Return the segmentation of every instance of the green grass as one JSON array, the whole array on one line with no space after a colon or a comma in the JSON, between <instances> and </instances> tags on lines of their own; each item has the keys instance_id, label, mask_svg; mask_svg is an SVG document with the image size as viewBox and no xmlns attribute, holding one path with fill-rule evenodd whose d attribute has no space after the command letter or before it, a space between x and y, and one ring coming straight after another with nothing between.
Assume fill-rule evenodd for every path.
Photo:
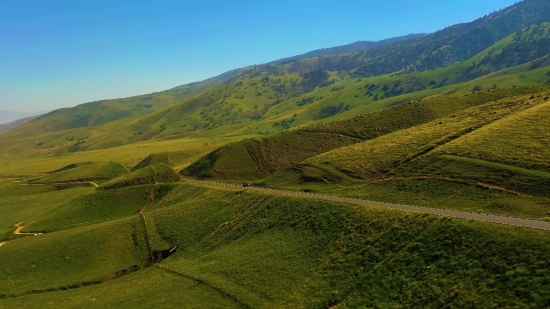
<instances>
[{"instance_id":1,"label":"green grass","mask_svg":"<svg viewBox=\"0 0 550 309\"><path fill-rule=\"evenodd\" d=\"M545 103L511 116L479 130L465 137L452 142L438 150L435 154L444 154L460 156L500 163L541 171L550 172L550 133L547 129L550 125L550 103ZM532 99L525 97L524 101L534 105L543 100L543 96L537 96Z\"/></svg>"},{"instance_id":2,"label":"green grass","mask_svg":"<svg viewBox=\"0 0 550 309\"><path fill-rule=\"evenodd\" d=\"M0 300L0 308L45 308L49 307L62 308L151 308L155 307L170 308L180 308L184 303L186 308L239 308L240 306L217 291L186 278L155 267L152 267L103 284L84 287L72 290L52 292L15 298Z\"/></svg>"},{"instance_id":3,"label":"green grass","mask_svg":"<svg viewBox=\"0 0 550 309\"><path fill-rule=\"evenodd\" d=\"M1 263L0 270L3 278L0 282L0 294L11 295L19 295L32 290L56 289L73 285L81 285L82 283L105 280L113 273L144 261L147 257L147 250L144 227L141 218L135 217L64 231L19 239L7 243L1 247L0 254Z\"/></svg>"},{"instance_id":4,"label":"green grass","mask_svg":"<svg viewBox=\"0 0 550 309\"><path fill-rule=\"evenodd\" d=\"M257 307L329 307L337 305L344 308L366 307L392 307L398 304L408 307L437 308L445 304L451 308L502 306L542 306L549 301L547 294L550 265L545 257L550 253L550 243L545 232L359 206L226 189L218 189L187 184L160 185L160 197L147 208L144 214L153 251L179 245L178 251L160 264L180 274L152 267L109 281L109 274L139 263L148 256L143 222L139 216L12 241L0 247L0 270L6 280L0 281L0 294L23 295L32 290L51 290L42 294L0 299L0 307L30 307L48 304L61 308L72 307L108 307L153 304L170 307L173 299L188 299L190 307L209 308L240 306ZM92 281L100 283L82 288L82 283ZM70 285L75 289L59 292Z\"/></svg>"},{"instance_id":5,"label":"green grass","mask_svg":"<svg viewBox=\"0 0 550 309\"><path fill-rule=\"evenodd\" d=\"M75 182L98 181L104 181L112 179L128 173L127 169L119 163L111 162L104 164L94 164L90 162L86 164L73 164L63 168L59 171L54 172L46 176L32 180L33 183L64 183Z\"/></svg>"},{"instance_id":6,"label":"green grass","mask_svg":"<svg viewBox=\"0 0 550 309\"><path fill-rule=\"evenodd\" d=\"M111 180L101 185L99 189L107 190L139 185L160 183L167 182L175 182L180 180L180 178L176 172L168 166L161 163L159 163L154 165L145 167L128 174L119 177Z\"/></svg>"},{"instance_id":7,"label":"green grass","mask_svg":"<svg viewBox=\"0 0 550 309\"><path fill-rule=\"evenodd\" d=\"M258 139L250 139L226 145L202 158L182 171L183 175L192 176L238 180L260 179L272 174L276 171L293 165L313 156L334 149L354 144L360 140L334 134L302 132L295 131L282 133L268 138Z\"/></svg>"},{"instance_id":8,"label":"green grass","mask_svg":"<svg viewBox=\"0 0 550 309\"><path fill-rule=\"evenodd\" d=\"M73 195L58 206L50 208L48 212L36 217L32 218L25 222L25 230L36 232L51 232L104 222L108 220L114 220L132 216L143 207L153 201L158 196L158 190L153 186L140 186L134 187L109 190L95 190L77 195L73 191Z\"/></svg>"},{"instance_id":9,"label":"green grass","mask_svg":"<svg viewBox=\"0 0 550 309\"><path fill-rule=\"evenodd\" d=\"M502 118L529 108L533 106L522 103L528 98L518 97L485 104L477 107L473 107L422 125L399 131L362 143L334 150L312 158L306 161L317 164L324 164L332 166L348 175L358 178L382 177L394 168L407 163L444 145L462 136L466 136L470 133ZM533 105L542 104L542 99L533 102Z\"/></svg>"},{"instance_id":10,"label":"green grass","mask_svg":"<svg viewBox=\"0 0 550 309\"><path fill-rule=\"evenodd\" d=\"M51 210L65 203L76 196L87 193L93 190L92 188L76 188L65 190L56 191L49 187L41 186L22 186L18 183L14 183L13 180L1 180L0 185L0 242L18 237L13 234L15 224L28 220L39 217Z\"/></svg>"},{"instance_id":11,"label":"green grass","mask_svg":"<svg viewBox=\"0 0 550 309\"><path fill-rule=\"evenodd\" d=\"M454 307L517 304L544 304L546 297L544 291L547 281L534 278L545 278L549 276L546 259L550 246L544 233L505 227L369 208L346 206L333 203L286 198L247 192L228 200L224 189L218 198L211 196L210 202L218 205L214 218L220 218L207 229L189 239L179 236L177 231L195 230L189 224L193 217L202 218L200 207L177 204L163 207L164 213L151 212L150 216L158 216L150 225L155 225L164 241L181 245L181 249L163 264L221 288L252 307L324 307L340 304L351 307L361 304L374 307L392 306L398 303L414 307L437 307L444 303ZM162 217L175 222L164 227ZM178 208L184 208L179 216L174 216ZM526 261L525 250L530 251Z\"/></svg>"}]
</instances>

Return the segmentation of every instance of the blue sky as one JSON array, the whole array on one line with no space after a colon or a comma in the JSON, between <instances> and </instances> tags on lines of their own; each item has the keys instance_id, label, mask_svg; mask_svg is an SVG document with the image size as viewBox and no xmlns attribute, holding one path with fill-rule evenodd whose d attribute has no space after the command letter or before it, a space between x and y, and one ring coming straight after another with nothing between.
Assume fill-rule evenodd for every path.
<instances>
[{"instance_id":1,"label":"blue sky","mask_svg":"<svg viewBox=\"0 0 550 309\"><path fill-rule=\"evenodd\" d=\"M471 21L486 14L513 4L517 0L471 0L449 1L434 0L336 1L317 0L241 1L190 1L62 0L0 0L0 110L28 111L49 110L107 98L118 98L164 90L186 83L205 79L235 68L267 62L317 49L346 44L360 40L379 40L411 33L432 32L453 24Z\"/></svg>"}]
</instances>

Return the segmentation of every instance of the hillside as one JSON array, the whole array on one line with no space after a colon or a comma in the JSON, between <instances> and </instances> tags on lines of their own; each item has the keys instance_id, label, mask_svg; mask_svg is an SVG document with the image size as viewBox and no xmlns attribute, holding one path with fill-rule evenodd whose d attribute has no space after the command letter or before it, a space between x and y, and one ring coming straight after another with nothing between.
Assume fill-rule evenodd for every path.
<instances>
[{"instance_id":1,"label":"hillside","mask_svg":"<svg viewBox=\"0 0 550 309\"><path fill-rule=\"evenodd\" d=\"M2 124L0 124L0 135L13 130L26 123L34 119L39 116L33 116L29 117L23 118L8 123Z\"/></svg>"},{"instance_id":2,"label":"hillside","mask_svg":"<svg viewBox=\"0 0 550 309\"><path fill-rule=\"evenodd\" d=\"M414 40L428 36L430 34L411 34L403 36L396 37L379 41L360 41L349 44L346 45L328 48L325 48L313 51L300 55L285 58L269 63L270 64L282 64L298 60L321 57L360 51L372 49L404 41Z\"/></svg>"},{"instance_id":3,"label":"hillside","mask_svg":"<svg viewBox=\"0 0 550 309\"><path fill-rule=\"evenodd\" d=\"M543 69L550 63L549 57L550 23L540 23L516 31L467 60L433 70L407 74L402 73L355 79L361 70L360 63L345 61L353 67L354 73L345 73L335 66L330 72L318 68L312 71L304 67L299 69L290 63L271 65L278 67L276 71L262 71L261 66L229 72L225 75L202 83L179 87L163 92L138 97L85 104L73 108L59 110L35 119L0 137L0 151L6 155L57 155L79 151L105 149L143 141L185 138L217 138L221 136L229 136L242 138L273 134L278 131L318 121L334 120L344 115L348 117L435 94L477 89L492 81L491 88L498 87L504 82L526 74L533 77L523 83L540 83L548 80L547 76L534 72ZM529 0L507 10L508 14L525 13L523 19L535 18L533 14L526 14L538 2ZM394 43L372 50L376 51L385 48L399 48L400 44L423 41L442 35L437 33L430 36ZM500 12L492 15L480 24L486 25L500 21ZM307 66L319 63L319 59L310 58L298 60ZM463 88L477 79L484 80L468 89ZM328 57L347 57L344 53ZM489 74L496 74L493 81L488 79ZM472 41L478 40L476 36L469 36Z\"/></svg>"},{"instance_id":4,"label":"hillside","mask_svg":"<svg viewBox=\"0 0 550 309\"><path fill-rule=\"evenodd\" d=\"M549 90L548 86L527 87L498 89L465 95L461 93L444 96L437 96L391 107L383 110L364 114L344 120L325 123L307 125L285 133L280 133L268 138L249 140L230 144L212 152L188 167L183 171L183 175L225 179L253 179L264 178L279 170L290 167L302 161L333 149L339 148L367 140L375 139L390 133L409 128L441 118L466 109L502 99L524 94ZM365 152L353 150L360 156ZM342 157L349 158L347 154ZM481 111L486 107L480 107Z\"/></svg>"},{"instance_id":5,"label":"hillside","mask_svg":"<svg viewBox=\"0 0 550 309\"><path fill-rule=\"evenodd\" d=\"M266 65L253 67L248 71L249 76L254 76L266 74L279 74L287 72L323 70L340 72L343 76L349 75L362 78L383 75L398 72L404 74L436 69L467 60L508 36L528 26L541 23L550 20L550 4L543 0L526 0L501 10L487 15L472 22L454 25L422 38L409 41L400 42L365 51L340 54L321 57L312 62L308 59L298 60L282 65Z\"/></svg>"},{"instance_id":6,"label":"hillside","mask_svg":"<svg viewBox=\"0 0 550 309\"><path fill-rule=\"evenodd\" d=\"M5 279L0 284L0 308L54 306L58 308L85 307L125 307L180 304L182 300L195 307L252 308L262 307L319 308L338 306L352 308L364 305L375 307L392 307L398 304L410 307L435 308L446 306L453 308L498 306L543 306L548 301L547 290L548 263L546 258L550 249L546 232L444 218L329 202L282 197L269 194L179 184L165 187L143 213L143 219L138 215L102 223L94 223L53 233L10 241L1 247L0 256L4 262L0 267ZM176 246L178 250L156 263L151 263L150 254ZM33 230L31 223L24 229Z\"/></svg>"},{"instance_id":7,"label":"hillside","mask_svg":"<svg viewBox=\"0 0 550 309\"><path fill-rule=\"evenodd\" d=\"M30 182L35 183L47 184L52 183L90 182L91 181L103 182L120 176L128 173L127 169L119 163L109 162L105 164L101 164L89 162L84 162L80 163L72 164L52 172L44 176L30 180Z\"/></svg>"},{"instance_id":8,"label":"hillside","mask_svg":"<svg viewBox=\"0 0 550 309\"><path fill-rule=\"evenodd\" d=\"M168 166L162 163L158 163L134 171L128 174L120 176L102 184L99 189L108 190L148 184L155 184L167 182L176 182L180 180L180 178L176 172Z\"/></svg>"},{"instance_id":9,"label":"hillside","mask_svg":"<svg viewBox=\"0 0 550 309\"><path fill-rule=\"evenodd\" d=\"M210 153L189 166L181 172L184 176L192 176L223 179L242 180L260 179L270 175L277 170L289 167L310 157L337 148L343 147L358 142L359 140L334 134L310 133L294 131L263 139L248 139L240 142L232 143Z\"/></svg>"}]
</instances>

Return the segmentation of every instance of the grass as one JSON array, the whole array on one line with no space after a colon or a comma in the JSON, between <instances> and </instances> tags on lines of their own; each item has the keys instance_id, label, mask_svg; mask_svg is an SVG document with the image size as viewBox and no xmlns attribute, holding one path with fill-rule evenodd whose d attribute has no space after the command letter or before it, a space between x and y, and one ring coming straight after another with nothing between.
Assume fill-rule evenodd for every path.
<instances>
[{"instance_id":1,"label":"grass","mask_svg":"<svg viewBox=\"0 0 550 309\"><path fill-rule=\"evenodd\" d=\"M0 268L3 278L0 282L0 294L9 295L20 295L32 290L56 289L73 285L80 285L84 283L105 280L112 274L118 271L140 263L147 258L147 248L144 237L145 233L143 224L140 217L135 217L64 231L19 239L4 244L0 251L0 257L2 261Z\"/></svg>"},{"instance_id":2,"label":"grass","mask_svg":"<svg viewBox=\"0 0 550 309\"><path fill-rule=\"evenodd\" d=\"M96 102L58 111L30 122L0 138L0 152L8 156L31 156L60 155L74 152L106 149L141 142L170 140L182 138L203 139L226 137L242 139L259 135L271 135L283 129L293 128L316 122L324 122L347 118L402 103L434 95L470 91L478 85L483 89L547 82L548 60L536 46L537 40L544 39L548 34L548 24L544 23L535 28L524 29L521 35L507 37L471 59L441 69L402 75L394 74L358 79L341 76L336 72L328 72L331 84L325 87L303 87L304 75L296 73L287 73L276 76L249 76L245 74L226 83L208 82L193 88L175 90L137 97L117 100ZM533 47L533 53L523 53L528 47ZM198 89L206 90L197 94Z\"/></svg>"},{"instance_id":3,"label":"grass","mask_svg":"<svg viewBox=\"0 0 550 309\"><path fill-rule=\"evenodd\" d=\"M111 162L104 164L94 164L90 162L89 163L79 164L72 164L65 167L58 171L55 171L48 175L31 181L34 183L64 183L75 182L98 181L104 181L112 179L128 173L127 169L119 163Z\"/></svg>"},{"instance_id":4,"label":"grass","mask_svg":"<svg viewBox=\"0 0 550 309\"><path fill-rule=\"evenodd\" d=\"M62 230L114 220L132 216L143 207L154 200L158 194L158 190L153 186L140 186L134 187L109 190L95 190L84 193L78 194L74 191L72 196L55 207L52 207L48 212L36 217L32 218L25 222L25 230L36 232L50 232Z\"/></svg>"},{"instance_id":5,"label":"grass","mask_svg":"<svg viewBox=\"0 0 550 309\"><path fill-rule=\"evenodd\" d=\"M111 180L101 185L99 189L107 190L127 187L139 185L163 183L164 182L175 182L180 180L180 178L176 172L168 166L161 163L159 163L154 165L145 167L128 174Z\"/></svg>"},{"instance_id":6,"label":"grass","mask_svg":"<svg viewBox=\"0 0 550 309\"><path fill-rule=\"evenodd\" d=\"M60 291L9 299L0 300L0 308L13 308L17 307L28 308L44 308L48 307L63 308L134 308L138 307L143 308L161 307L166 308L176 308L184 304L188 308L239 308L238 304L208 287L191 280L155 267L152 267L103 284L84 287L72 290Z\"/></svg>"},{"instance_id":7,"label":"grass","mask_svg":"<svg viewBox=\"0 0 550 309\"><path fill-rule=\"evenodd\" d=\"M362 143L331 151L312 158L305 162L319 164L328 164L345 173L357 178L364 178L381 177L400 165L405 164L446 144L458 138L514 113L530 108L532 105L522 104L529 97L520 97L485 104L477 107L473 107L446 117L415 127L399 131ZM542 99L533 102L533 104L542 104Z\"/></svg>"},{"instance_id":8,"label":"grass","mask_svg":"<svg viewBox=\"0 0 550 309\"><path fill-rule=\"evenodd\" d=\"M270 175L276 171L296 164L308 158L327 151L356 143L358 140L350 137L333 134L304 132L294 131L279 134L268 138L258 139L250 139L226 145L202 158L182 171L182 175L192 176L238 180L260 179Z\"/></svg>"},{"instance_id":9,"label":"grass","mask_svg":"<svg viewBox=\"0 0 550 309\"><path fill-rule=\"evenodd\" d=\"M484 224L367 208L340 205L333 203L292 199L246 192L228 200L227 191L222 190L217 199L211 195L209 200L218 210L214 216L218 221L210 224L210 228L189 239L177 236L179 231L193 230L193 208L197 218L202 218L200 207L177 203L163 206L164 213L154 211L149 214L158 217L150 224L165 230L159 234L164 241L181 245L182 249L162 263L169 267L197 277L224 290L251 306L323 307L336 305L356 307L360 304L376 307L392 306L398 303L414 307L436 307L443 303L451 303L451 307L517 304L541 304L545 303L544 280L535 280L549 276L545 256L550 248L545 233ZM173 224L163 226L163 217L172 220ZM528 261L523 260L524 250L530 251ZM184 208L179 216L173 216L180 208ZM442 286L438 290L431 286Z\"/></svg>"},{"instance_id":10,"label":"grass","mask_svg":"<svg viewBox=\"0 0 550 309\"><path fill-rule=\"evenodd\" d=\"M152 154L148 156L134 167L131 169L134 171L154 164L161 163L176 169L186 165L198 156L203 154L204 150L209 148L203 147L194 147L196 148L182 150L170 151Z\"/></svg>"},{"instance_id":11,"label":"grass","mask_svg":"<svg viewBox=\"0 0 550 309\"><path fill-rule=\"evenodd\" d=\"M211 308L236 306L261 307L359 307L391 307L397 304L412 307L436 308L445 304L453 308L498 306L543 306L548 300L547 292L550 266L545 258L550 252L550 243L545 232L358 206L226 189L218 189L187 184L172 184L159 186L160 195L144 212L152 251L179 245L177 252L159 264L175 272L155 267L146 268L114 280L107 280L113 272L139 263L147 257L147 249L144 225L138 216L8 242L0 250L0 270L7 280L0 281L0 295L25 295L31 290L50 290L41 294L0 299L0 307L53 305L60 308L79 306L93 307L142 305L152 303L169 306L173 300L189 299L190 306ZM96 286L82 286L83 282L97 282Z\"/></svg>"},{"instance_id":12,"label":"grass","mask_svg":"<svg viewBox=\"0 0 550 309\"><path fill-rule=\"evenodd\" d=\"M57 191L45 186L22 186L18 183L14 183L13 180L0 180L0 241L10 240L18 237L13 234L15 224L31 219L36 218L65 203L76 196L90 192L93 188L75 188ZM23 228L23 232L27 231Z\"/></svg>"},{"instance_id":13,"label":"grass","mask_svg":"<svg viewBox=\"0 0 550 309\"><path fill-rule=\"evenodd\" d=\"M550 133L547 129L550 125L550 103L544 103L522 112L485 127L480 130L446 145L435 153L466 157L521 167L528 169L550 172L550 163L548 159L550 155ZM525 98L525 102L535 104L543 99L541 95L533 99Z\"/></svg>"}]
</instances>

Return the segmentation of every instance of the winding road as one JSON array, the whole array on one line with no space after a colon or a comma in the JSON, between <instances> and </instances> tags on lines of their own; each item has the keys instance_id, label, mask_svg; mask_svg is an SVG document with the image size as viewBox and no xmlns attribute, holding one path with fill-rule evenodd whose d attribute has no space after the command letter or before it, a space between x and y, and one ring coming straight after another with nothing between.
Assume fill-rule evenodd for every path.
<instances>
[{"instance_id":1,"label":"winding road","mask_svg":"<svg viewBox=\"0 0 550 309\"><path fill-rule=\"evenodd\" d=\"M550 222L527 219L514 217L510 217L453 210L414 206L410 205L397 204L380 202L350 198L295 191L280 190L255 187L245 187L227 183L203 181L197 180L185 179L182 181L203 185L232 188L237 188L247 190L265 192L280 195L338 202L358 205L373 206L403 211L423 213L442 216L500 224L542 230L550 230Z\"/></svg>"}]
</instances>

